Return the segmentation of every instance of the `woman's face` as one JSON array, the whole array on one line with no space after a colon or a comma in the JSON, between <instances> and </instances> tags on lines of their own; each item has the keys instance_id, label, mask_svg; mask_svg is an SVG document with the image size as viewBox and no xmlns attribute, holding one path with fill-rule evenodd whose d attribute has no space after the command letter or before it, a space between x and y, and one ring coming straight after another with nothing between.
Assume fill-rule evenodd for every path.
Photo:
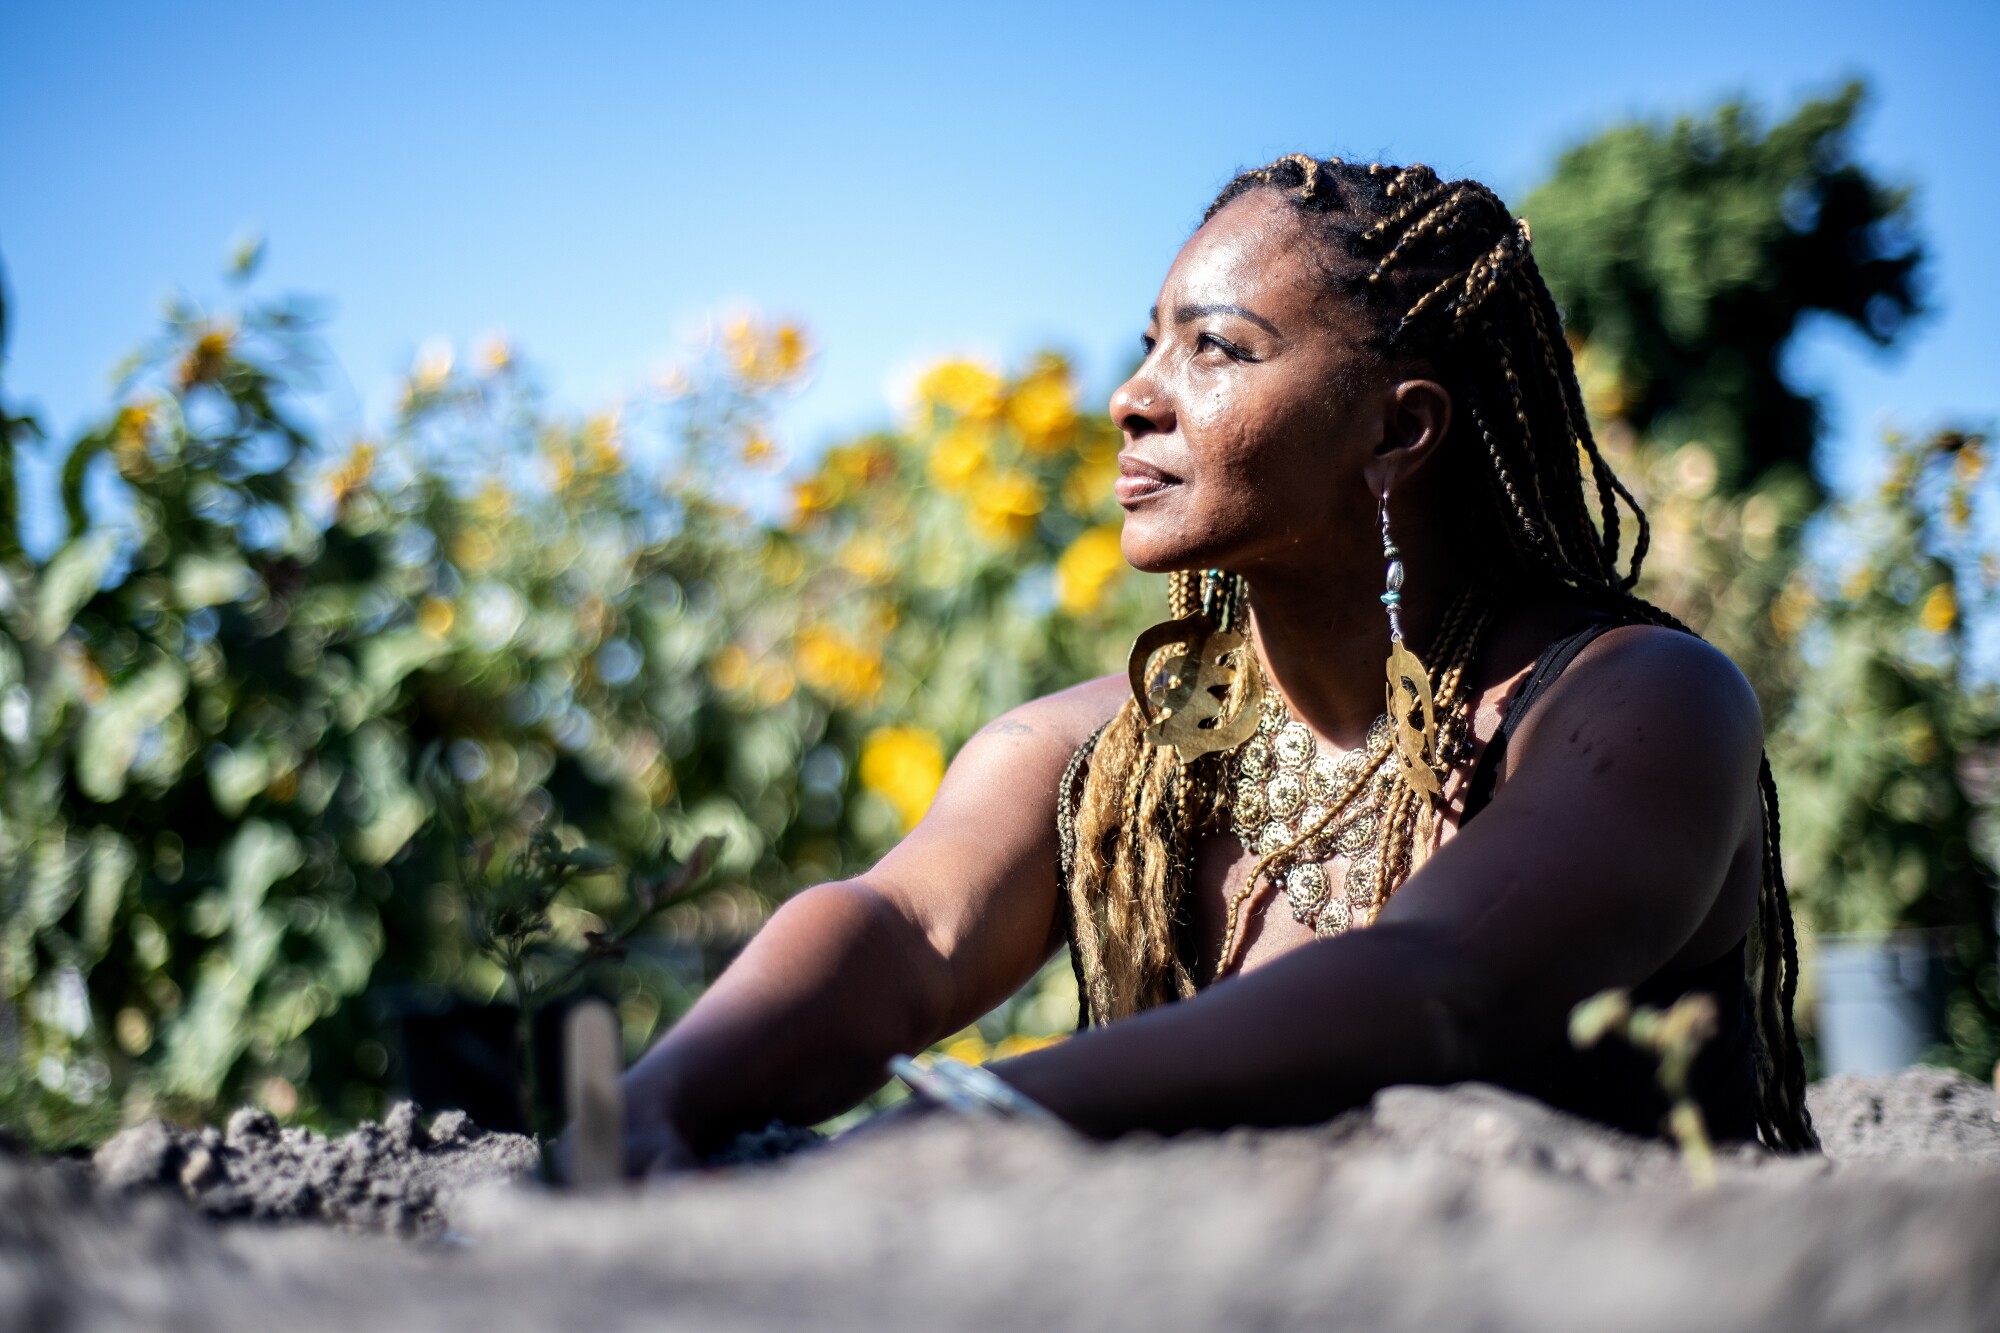
<instances>
[{"instance_id":1,"label":"woman's face","mask_svg":"<svg viewBox=\"0 0 2000 1333\"><path fill-rule=\"evenodd\" d=\"M1110 399L1110 414L1125 436L1116 495L1125 512L1122 551L1135 567L1149 572L1220 567L1246 575L1313 572L1376 559L1375 496L1364 474L1393 414L1393 379L1361 344L1360 317L1326 295L1320 250L1290 202L1274 191L1252 190L1209 220L1178 253L1146 327L1144 361Z\"/></svg>"}]
</instances>

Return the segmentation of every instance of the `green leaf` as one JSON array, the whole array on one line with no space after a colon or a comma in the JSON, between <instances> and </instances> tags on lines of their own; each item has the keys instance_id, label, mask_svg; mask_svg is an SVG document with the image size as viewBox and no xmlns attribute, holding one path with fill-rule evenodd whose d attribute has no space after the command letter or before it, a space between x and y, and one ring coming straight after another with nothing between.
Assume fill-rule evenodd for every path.
<instances>
[{"instance_id":1,"label":"green leaf","mask_svg":"<svg viewBox=\"0 0 2000 1333\"><path fill-rule=\"evenodd\" d=\"M106 804L121 796L144 733L179 708L185 699L189 683L185 668L171 660L160 660L125 683L87 713L77 739L76 772L78 785L89 798Z\"/></svg>"},{"instance_id":2,"label":"green leaf","mask_svg":"<svg viewBox=\"0 0 2000 1333\"><path fill-rule=\"evenodd\" d=\"M43 842L36 850L19 905L17 918L13 923L28 936L53 926L67 913L83 886L80 844L64 836L59 824L45 831Z\"/></svg>"},{"instance_id":3,"label":"green leaf","mask_svg":"<svg viewBox=\"0 0 2000 1333\"><path fill-rule=\"evenodd\" d=\"M360 907L341 907L326 913L313 934L325 957L325 968L320 974L321 979L337 996L356 994L365 986L383 947L382 928L373 912Z\"/></svg>"},{"instance_id":4,"label":"green leaf","mask_svg":"<svg viewBox=\"0 0 2000 1333\"><path fill-rule=\"evenodd\" d=\"M129 842L114 830L100 827L92 830L83 898L80 942L84 949L86 962L93 963L104 956L119 912L129 891L136 887L137 855Z\"/></svg>"},{"instance_id":5,"label":"green leaf","mask_svg":"<svg viewBox=\"0 0 2000 1333\"><path fill-rule=\"evenodd\" d=\"M117 545L117 535L107 530L100 530L67 542L50 561L41 578L36 629L37 640L44 645L54 644L68 630L78 610L96 594Z\"/></svg>"},{"instance_id":6,"label":"green leaf","mask_svg":"<svg viewBox=\"0 0 2000 1333\"><path fill-rule=\"evenodd\" d=\"M230 556L191 554L182 557L174 566L173 581L176 602L184 611L234 602L249 589L253 581L253 574L240 559Z\"/></svg>"},{"instance_id":7,"label":"green leaf","mask_svg":"<svg viewBox=\"0 0 2000 1333\"><path fill-rule=\"evenodd\" d=\"M272 886L297 871L304 863L304 853L297 838L286 828L266 820L249 820L241 826L223 854L221 872L233 928L241 929L250 923Z\"/></svg>"},{"instance_id":8,"label":"green leaf","mask_svg":"<svg viewBox=\"0 0 2000 1333\"><path fill-rule=\"evenodd\" d=\"M356 736L356 768L361 788L366 794L367 808L351 841L351 853L361 865L378 866L385 864L420 830L428 814L427 807L405 778L407 756L398 732L386 723L377 722L366 725Z\"/></svg>"},{"instance_id":9,"label":"green leaf","mask_svg":"<svg viewBox=\"0 0 2000 1333\"><path fill-rule=\"evenodd\" d=\"M599 872L613 867L617 862L617 857L602 849L585 845L571 850L554 852L549 858L552 865L584 873Z\"/></svg>"},{"instance_id":10,"label":"green leaf","mask_svg":"<svg viewBox=\"0 0 2000 1333\"><path fill-rule=\"evenodd\" d=\"M59 489L71 539L81 538L91 526L84 496L85 485L91 465L97 457L110 451L114 440L113 430L107 428L82 438L72 448L60 472Z\"/></svg>"},{"instance_id":11,"label":"green leaf","mask_svg":"<svg viewBox=\"0 0 2000 1333\"><path fill-rule=\"evenodd\" d=\"M378 712L387 707L408 675L449 652L446 642L419 629L411 629L376 635L364 645L360 656L361 680L368 697L361 704L369 714Z\"/></svg>"},{"instance_id":12,"label":"green leaf","mask_svg":"<svg viewBox=\"0 0 2000 1333\"><path fill-rule=\"evenodd\" d=\"M228 276L235 281L246 281L253 277L261 263L266 249L266 240L262 234L253 232L240 237L232 246L227 269Z\"/></svg>"},{"instance_id":13,"label":"green leaf","mask_svg":"<svg viewBox=\"0 0 2000 1333\"><path fill-rule=\"evenodd\" d=\"M215 1099L226 1076L248 1043L250 1032L243 1021L252 989L252 979L219 954L210 954L203 962L186 1007L165 1025L159 1081L165 1092L206 1102Z\"/></svg>"}]
</instances>

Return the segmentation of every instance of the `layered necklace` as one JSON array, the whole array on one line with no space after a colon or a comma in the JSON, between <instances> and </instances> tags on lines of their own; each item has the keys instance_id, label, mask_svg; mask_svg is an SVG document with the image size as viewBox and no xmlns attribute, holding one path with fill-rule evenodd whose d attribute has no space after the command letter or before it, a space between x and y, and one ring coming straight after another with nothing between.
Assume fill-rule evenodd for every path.
<instances>
[{"instance_id":1,"label":"layered necklace","mask_svg":"<svg viewBox=\"0 0 2000 1333\"><path fill-rule=\"evenodd\" d=\"M1295 919L1324 938L1370 920L1381 885L1381 860L1375 849L1395 770L1388 762L1395 740L1390 716L1385 712L1371 724L1363 744L1336 758L1322 752L1312 731L1291 716L1279 690L1267 687L1263 692L1256 733L1231 754L1228 765L1230 830L1284 891ZM1338 892L1325 862L1348 857L1348 868Z\"/></svg>"},{"instance_id":2,"label":"layered necklace","mask_svg":"<svg viewBox=\"0 0 2000 1333\"><path fill-rule=\"evenodd\" d=\"M1464 679L1492 617L1491 601L1478 586L1468 586L1454 599L1440 628L1437 649L1445 659L1434 701L1425 667L1404 649L1396 610L1400 597L1400 564L1384 535L1391 561L1388 593L1392 634L1389 703L1406 715L1399 732L1395 711L1378 715L1359 746L1336 758L1323 754L1312 731L1292 716L1279 689L1264 678L1255 733L1228 755L1229 828L1258 861L1231 903L1223 964L1233 957L1246 901L1264 878L1283 889L1295 919L1323 938L1371 922L1388 889L1410 869L1407 847L1389 864L1385 825L1408 817L1410 801L1422 806L1412 826L1419 841L1428 838L1430 802L1441 797L1441 778L1469 751L1470 725ZM1347 871L1337 887L1327 863L1345 856ZM1409 719L1420 712L1423 724L1420 736ZM1408 789L1397 796L1399 778Z\"/></svg>"}]
</instances>

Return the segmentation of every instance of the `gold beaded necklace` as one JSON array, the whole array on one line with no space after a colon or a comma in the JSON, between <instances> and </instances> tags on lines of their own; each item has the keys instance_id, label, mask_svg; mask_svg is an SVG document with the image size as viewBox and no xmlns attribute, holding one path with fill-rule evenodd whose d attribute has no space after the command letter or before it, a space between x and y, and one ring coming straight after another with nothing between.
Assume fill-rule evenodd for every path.
<instances>
[{"instance_id":1,"label":"gold beaded necklace","mask_svg":"<svg viewBox=\"0 0 2000 1333\"><path fill-rule=\"evenodd\" d=\"M1375 847L1394 772L1384 764L1394 746L1394 729L1386 712L1370 726L1363 744L1336 758L1321 752L1311 730L1291 716L1278 689L1264 689L1257 732L1232 754L1229 766L1231 830L1248 852L1270 861L1271 880L1283 888L1295 919L1323 938L1367 921L1377 900L1381 874ZM1350 858L1342 890L1336 894L1324 862L1341 855Z\"/></svg>"},{"instance_id":2,"label":"gold beaded necklace","mask_svg":"<svg viewBox=\"0 0 2000 1333\"><path fill-rule=\"evenodd\" d=\"M1225 761L1229 828L1258 861L1229 901L1217 975L1230 971L1243 938L1244 909L1265 881L1283 888L1296 919L1324 937L1371 923L1390 890L1410 872L1416 847L1429 843L1443 776L1467 755L1471 724L1465 678L1493 616L1488 597L1479 585L1469 585L1453 601L1438 632L1437 649L1447 664L1433 688L1428 672L1403 647L1393 624L1388 699L1391 709L1372 723L1361 746L1336 759L1322 754L1313 733L1293 716L1253 653L1258 714L1256 729ZM1410 713L1411 671L1425 676L1421 736ZM1349 860L1346 877L1336 893L1325 863L1343 855Z\"/></svg>"}]
</instances>

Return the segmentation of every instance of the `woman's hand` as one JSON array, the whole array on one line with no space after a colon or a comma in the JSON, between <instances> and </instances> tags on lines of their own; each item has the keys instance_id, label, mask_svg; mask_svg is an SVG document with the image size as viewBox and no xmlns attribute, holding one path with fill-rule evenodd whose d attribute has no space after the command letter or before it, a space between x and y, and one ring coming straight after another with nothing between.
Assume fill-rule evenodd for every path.
<instances>
[{"instance_id":1,"label":"woman's hand","mask_svg":"<svg viewBox=\"0 0 2000 1333\"><path fill-rule=\"evenodd\" d=\"M655 1178L695 1169L700 1161L675 1126L664 1118L649 1117L636 1122L628 1115L624 1144L624 1168L627 1178Z\"/></svg>"},{"instance_id":2,"label":"woman's hand","mask_svg":"<svg viewBox=\"0 0 2000 1333\"><path fill-rule=\"evenodd\" d=\"M700 1160L676 1115L675 1102L656 1068L643 1061L628 1072L622 1081L623 1121L623 1172L628 1179L659 1177L697 1168Z\"/></svg>"}]
</instances>

